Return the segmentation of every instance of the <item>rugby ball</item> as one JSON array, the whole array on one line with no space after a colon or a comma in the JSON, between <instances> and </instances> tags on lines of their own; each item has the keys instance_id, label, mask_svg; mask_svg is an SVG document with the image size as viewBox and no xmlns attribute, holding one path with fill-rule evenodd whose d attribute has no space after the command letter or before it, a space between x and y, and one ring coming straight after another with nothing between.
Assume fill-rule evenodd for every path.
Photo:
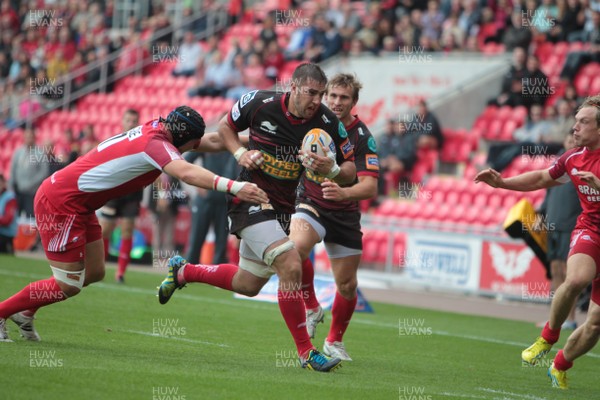
<instances>
[{"instance_id":1,"label":"rugby ball","mask_svg":"<svg viewBox=\"0 0 600 400\"><path fill-rule=\"evenodd\" d=\"M320 156L324 156L336 159L335 158L336 151L335 150L335 144L332 139L330 135L325 131L318 128L314 128L309 131L304 137L302 143L302 149L306 152L311 152L316 154Z\"/></svg>"}]
</instances>

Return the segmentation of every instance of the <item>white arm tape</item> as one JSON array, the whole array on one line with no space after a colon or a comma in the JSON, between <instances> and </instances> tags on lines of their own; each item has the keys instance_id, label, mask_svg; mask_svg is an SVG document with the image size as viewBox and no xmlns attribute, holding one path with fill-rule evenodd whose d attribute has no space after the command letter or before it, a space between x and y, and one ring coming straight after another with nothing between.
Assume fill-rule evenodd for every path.
<instances>
[{"instance_id":1,"label":"white arm tape","mask_svg":"<svg viewBox=\"0 0 600 400\"><path fill-rule=\"evenodd\" d=\"M341 169L338 165L334 163L334 164L329 172L326 176L327 178L332 179L336 177L341 171Z\"/></svg>"},{"instance_id":2,"label":"white arm tape","mask_svg":"<svg viewBox=\"0 0 600 400\"><path fill-rule=\"evenodd\" d=\"M232 154L238 163L240 159L243 154L249 150L247 148L242 146L242 147L239 148Z\"/></svg>"},{"instance_id":3,"label":"white arm tape","mask_svg":"<svg viewBox=\"0 0 600 400\"><path fill-rule=\"evenodd\" d=\"M214 176L213 183L213 189L222 192L229 193L235 195L240 191L247 182L241 182L232 180L216 175Z\"/></svg>"}]
</instances>

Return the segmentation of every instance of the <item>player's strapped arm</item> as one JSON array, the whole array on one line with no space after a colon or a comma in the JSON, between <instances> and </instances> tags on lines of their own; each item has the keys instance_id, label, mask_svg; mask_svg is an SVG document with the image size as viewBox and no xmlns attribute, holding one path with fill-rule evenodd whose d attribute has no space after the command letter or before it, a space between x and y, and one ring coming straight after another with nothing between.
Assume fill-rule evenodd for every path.
<instances>
[{"instance_id":1,"label":"player's strapped arm","mask_svg":"<svg viewBox=\"0 0 600 400\"><path fill-rule=\"evenodd\" d=\"M252 183L235 181L216 175L210 171L197 165L191 164L184 160L175 160L168 163L162 170L168 174L188 184L206 189L215 190L232 194L244 201L260 204L270 202L265 192Z\"/></svg>"},{"instance_id":2,"label":"player's strapped arm","mask_svg":"<svg viewBox=\"0 0 600 400\"><path fill-rule=\"evenodd\" d=\"M509 178L504 178L496 171L492 169L487 169L478 173L474 180L476 183L483 182L495 188L501 188L516 191L533 191L544 188L547 188L560 185L560 182L558 182L552 178L548 170L541 170L531 171Z\"/></svg>"},{"instance_id":3,"label":"player's strapped arm","mask_svg":"<svg viewBox=\"0 0 600 400\"><path fill-rule=\"evenodd\" d=\"M337 201L357 201L369 199L377 196L378 183L376 178L372 176L365 176L367 175L358 177L359 182L352 186L346 187L341 187L336 183L326 179L321 185L324 198L328 200Z\"/></svg>"},{"instance_id":4,"label":"player's strapped arm","mask_svg":"<svg viewBox=\"0 0 600 400\"><path fill-rule=\"evenodd\" d=\"M218 132L209 132L205 133L197 149L194 150L197 152L219 152L228 150L225 146L224 142ZM246 135L242 135L238 137L243 147L244 146L247 146L250 138Z\"/></svg>"},{"instance_id":5,"label":"player's strapped arm","mask_svg":"<svg viewBox=\"0 0 600 400\"><path fill-rule=\"evenodd\" d=\"M219 121L218 133L226 149L232 153L238 162L240 166L250 169L255 169L259 168L263 161L262 154L257 150L248 150L245 146L249 141L248 137L244 138L239 136L238 132L231 127L226 116Z\"/></svg>"},{"instance_id":6,"label":"player's strapped arm","mask_svg":"<svg viewBox=\"0 0 600 400\"><path fill-rule=\"evenodd\" d=\"M339 166L340 170L339 174L333 178L333 181L340 184L349 184L355 181L356 175L356 167L354 161L345 161Z\"/></svg>"}]
</instances>

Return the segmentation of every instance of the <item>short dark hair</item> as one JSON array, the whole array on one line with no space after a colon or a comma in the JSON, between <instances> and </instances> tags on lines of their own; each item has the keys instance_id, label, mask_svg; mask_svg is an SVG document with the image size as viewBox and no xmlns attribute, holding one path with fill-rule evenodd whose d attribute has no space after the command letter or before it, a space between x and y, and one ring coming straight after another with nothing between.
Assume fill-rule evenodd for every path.
<instances>
[{"instance_id":1,"label":"short dark hair","mask_svg":"<svg viewBox=\"0 0 600 400\"><path fill-rule=\"evenodd\" d=\"M124 114L132 114L136 116L138 119L139 117L139 113L136 109L130 108L126 110Z\"/></svg>"},{"instance_id":2,"label":"short dark hair","mask_svg":"<svg viewBox=\"0 0 600 400\"><path fill-rule=\"evenodd\" d=\"M305 83L309 79L313 80L320 84L327 84L327 77L324 71L317 64L308 62L309 63L303 63L297 66L293 73L292 77L292 81L296 83L297 86L300 86Z\"/></svg>"}]
</instances>

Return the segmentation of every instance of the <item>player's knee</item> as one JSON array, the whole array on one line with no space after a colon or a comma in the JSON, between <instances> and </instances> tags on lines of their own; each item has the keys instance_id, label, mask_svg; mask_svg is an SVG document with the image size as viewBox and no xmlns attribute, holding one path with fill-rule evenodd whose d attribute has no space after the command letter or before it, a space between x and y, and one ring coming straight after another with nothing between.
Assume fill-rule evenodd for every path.
<instances>
[{"instance_id":1,"label":"player's knee","mask_svg":"<svg viewBox=\"0 0 600 400\"><path fill-rule=\"evenodd\" d=\"M355 279L350 279L338 283L338 290L343 297L349 299L351 299L355 297L357 288L357 280Z\"/></svg>"},{"instance_id":2,"label":"player's knee","mask_svg":"<svg viewBox=\"0 0 600 400\"><path fill-rule=\"evenodd\" d=\"M587 280L579 277L570 277L572 278L567 277L567 278L561 286L564 286L564 290L570 294L576 296L592 282Z\"/></svg>"},{"instance_id":3,"label":"player's knee","mask_svg":"<svg viewBox=\"0 0 600 400\"><path fill-rule=\"evenodd\" d=\"M59 287L60 287L64 294L70 297L77 295L81 290L83 286L85 277L85 269L77 271L69 271L61 269L51 266L53 276Z\"/></svg>"},{"instance_id":4,"label":"player's knee","mask_svg":"<svg viewBox=\"0 0 600 400\"><path fill-rule=\"evenodd\" d=\"M105 276L105 271L103 267L102 269L86 272L85 283L84 281L84 286L88 286L89 285L103 280Z\"/></svg>"}]
</instances>

